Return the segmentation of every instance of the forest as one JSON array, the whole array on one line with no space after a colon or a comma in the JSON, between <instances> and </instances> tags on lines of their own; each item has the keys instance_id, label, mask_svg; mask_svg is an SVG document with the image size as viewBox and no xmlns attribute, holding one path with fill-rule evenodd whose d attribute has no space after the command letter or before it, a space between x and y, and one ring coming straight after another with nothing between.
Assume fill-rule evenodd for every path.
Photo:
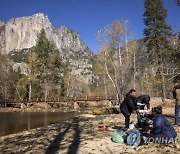
<instances>
[{"instance_id":1,"label":"forest","mask_svg":"<svg viewBox=\"0 0 180 154\"><path fill-rule=\"evenodd\" d=\"M113 96L117 101L121 101L129 90L133 88L137 90L139 94L147 94L153 97L161 97L164 101L168 98L172 98L172 90L175 83L180 81L180 31L173 31L166 21L168 11L164 7L162 1L155 1L147 0L144 5L145 7L145 11L142 18L145 26L143 39L138 40L134 37L133 32L129 31L129 20L125 19L115 20L108 24L103 28L97 32L96 36L99 47L99 52L91 57L92 67L92 78L89 83L85 83L71 73L73 68L68 59L63 59L60 53L51 42L47 39L45 31L42 29L39 34L36 46L21 51L16 56L0 54L0 102L17 101L31 101L38 98L42 98L45 102L49 99L56 99L62 97L102 97L106 99ZM20 67L14 70L13 66L15 62L18 58L25 63L23 71Z\"/></svg>"}]
</instances>

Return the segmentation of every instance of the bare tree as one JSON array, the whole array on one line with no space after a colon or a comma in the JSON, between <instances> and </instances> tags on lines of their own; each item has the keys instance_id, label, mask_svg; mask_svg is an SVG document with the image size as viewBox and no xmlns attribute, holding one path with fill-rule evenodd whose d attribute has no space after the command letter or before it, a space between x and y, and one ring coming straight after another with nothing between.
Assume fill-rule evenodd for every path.
<instances>
[{"instance_id":1,"label":"bare tree","mask_svg":"<svg viewBox=\"0 0 180 154\"><path fill-rule=\"evenodd\" d=\"M29 56L28 57L28 61L27 66L28 64L28 69L27 73L28 72L27 76L29 84L28 93L28 100L31 101L32 95L32 87L33 89L32 85L36 82L34 81L37 81L37 75L35 73L35 69L34 64L37 60L37 56L36 53L35 53L31 51Z\"/></svg>"},{"instance_id":2,"label":"bare tree","mask_svg":"<svg viewBox=\"0 0 180 154\"><path fill-rule=\"evenodd\" d=\"M107 72L107 67L106 60L105 61L106 57L106 53L104 52L102 52L106 50L107 42L107 38L105 36L104 30L99 30L97 33L96 37L99 45L100 51L104 54L102 54L103 56L101 60L102 60L103 64L104 65L106 69L104 69L102 70L103 77L104 83L104 92L106 99L107 97L107 88L106 84L107 86L106 79L106 75L110 73ZM114 82L112 80L111 77L108 76L112 83ZM105 70L106 70L105 72L104 70Z\"/></svg>"},{"instance_id":3,"label":"bare tree","mask_svg":"<svg viewBox=\"0 0 180 154\"><path fill-rule=\"evenodd\" d=\"M124 92L124 87L126 86L125 75L125 71L128 67L128 59L129 53L127 44L128 42L127 32L128 30L127 28L128 24L127 20L115 20L109 25L108 25L97 33L97 39L100 45L100 51L104 53L104 69L105 67L107 77L108 77L112 84L116 93L116 95L118 102L122 99Z\"/></svg>"}]
</instances>

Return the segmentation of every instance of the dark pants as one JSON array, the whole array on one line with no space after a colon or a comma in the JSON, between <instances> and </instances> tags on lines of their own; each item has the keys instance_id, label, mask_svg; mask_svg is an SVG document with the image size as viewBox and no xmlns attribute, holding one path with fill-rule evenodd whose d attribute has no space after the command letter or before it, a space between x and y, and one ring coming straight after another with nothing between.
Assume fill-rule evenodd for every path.
<instances>
[{"instance_id":1,"label":"dark pants","mask_svg":"<svg viewBox=\"0 0 180 154\"><path fill-rule=\"evenodd\" d=\"M125 119L125 127L128 128L129 128L130 116L131 115L129 115L122 113L124 115Z\"/></svg>"},{"instance_id":2,"label":"dark pants","mask_svg":"<svg viewBox=\"0 0 180 154\"><path fill-rule=\"evenodd\" d=\"M143 124L143 122L140 114L138 112L137 115L138 127L142 128Z\"/></svg>"},{"instance_id":3,"label":"dark pants","mask_svg":"<svg viewBox=\"0 0 180 154\"><path fill-rule=\"evenodd\" d=\"M148 119L144 117L142 117L138 112L137 115L138 127L142 129L140 130L144 133L147 133L149 130L149 125L151 124L148 123Z\"/></svg>"},{"instance_id":4,"label":"dark pants","mask_svg":"<svg viewBox=\"0 0 180 154\"><path fill-rule=\"evenodd\" d=\"M176 105L175 108L175 125L179 125L179 115L180 109L180 105Z\"/></svg>"}]
</instances>

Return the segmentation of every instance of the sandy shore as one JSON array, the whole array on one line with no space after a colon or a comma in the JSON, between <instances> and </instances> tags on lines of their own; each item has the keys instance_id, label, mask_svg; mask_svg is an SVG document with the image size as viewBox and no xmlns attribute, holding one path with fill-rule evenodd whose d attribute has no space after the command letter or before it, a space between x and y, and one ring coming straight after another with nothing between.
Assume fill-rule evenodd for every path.
<instances>
[{"instance_id":1,"label":"sandy shore","mask_svg":"<svg viewBox=\"0 0 180 154\"><path fill-rule=\"evenodd\" d=\"M141 154L148 153L154 154L163 153L175 153L180 154L180 141L175 144L152 144L142 145L135 148L129 146L124 143L115 143L111 141L111 136L113 131L120 127L124 126L124 118L122 114L100 115L84 114L65 122L54 124L48 126L30 130L19 133L6 136L0 137L0 153L8 153L6 154L19 153L34 154L40 153L51 154L55 153L64 154L68 153L69 154L112 154L137 153ZM167 115L168 119L171 123L174 123L173 112L174 114L174 107L171 102L170 105L164 105L164 114ZM107 130L102 131L98 129L100 125L107 126ZM180 137L180 127L174 127L179 137ZM136 121L136 114L132 114L131 121ZM153 106L157 105L156 101L151 105Z\"/></svg>"},{"instance_id":2,"label":"sandy shore","mask_svg":"<svg viewBox=\"0 0 180 154\"><path fill-rule=\"evenodd\" d=\"M155 154L160 153L175 153L180 154L180 142L173 144L164 145L158 144L154 144L142 145L136 148L129 146L124 143L115 143L111 141L111 135L114 130L116 130L114 127L123 126L124 119L122 114L112 115L103 115L97 116L86 114L84 114L73 119L69 121L58 124L53 124L46 127L39 128L30 130L31 131L25 131L17 134L7 135L9 136L0 137L0 153L28 153L26 154L35 153L58 153L62 154L69 153L76 154L74 153L83 154L108 154L113 153L111 154L130 153L150 153L150 152ZM108 131L99 131L98 126L103 124L108 125ZM180 127L175 127L176 131L178 132L178 136L180 136ZM137 115L133 114L131 120L136 120L136 116ZM169 121L173 122L173 118L169 117Z\"/></svg>"}]
</instances>

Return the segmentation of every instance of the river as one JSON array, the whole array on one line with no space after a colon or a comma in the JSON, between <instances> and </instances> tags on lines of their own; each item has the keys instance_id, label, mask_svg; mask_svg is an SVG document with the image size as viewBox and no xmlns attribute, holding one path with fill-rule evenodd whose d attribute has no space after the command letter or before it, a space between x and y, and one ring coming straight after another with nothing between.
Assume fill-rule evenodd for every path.
<instances>
[{"instance_id":1,"label":"river","mask_svg":"<svg viewBox=\"0 0 180 154\"><path fill-rule=\"evenodd\" d=\"M73 118L79 113L73 112L41 112L43 113L22 112L12 113L8 112L2 113L0 113L0 136L2 136L15 133L26 130L29 130L34 128L46 126L53 123L56 123L68 120L69 119Z\"/></svg>"}]
</instances>

